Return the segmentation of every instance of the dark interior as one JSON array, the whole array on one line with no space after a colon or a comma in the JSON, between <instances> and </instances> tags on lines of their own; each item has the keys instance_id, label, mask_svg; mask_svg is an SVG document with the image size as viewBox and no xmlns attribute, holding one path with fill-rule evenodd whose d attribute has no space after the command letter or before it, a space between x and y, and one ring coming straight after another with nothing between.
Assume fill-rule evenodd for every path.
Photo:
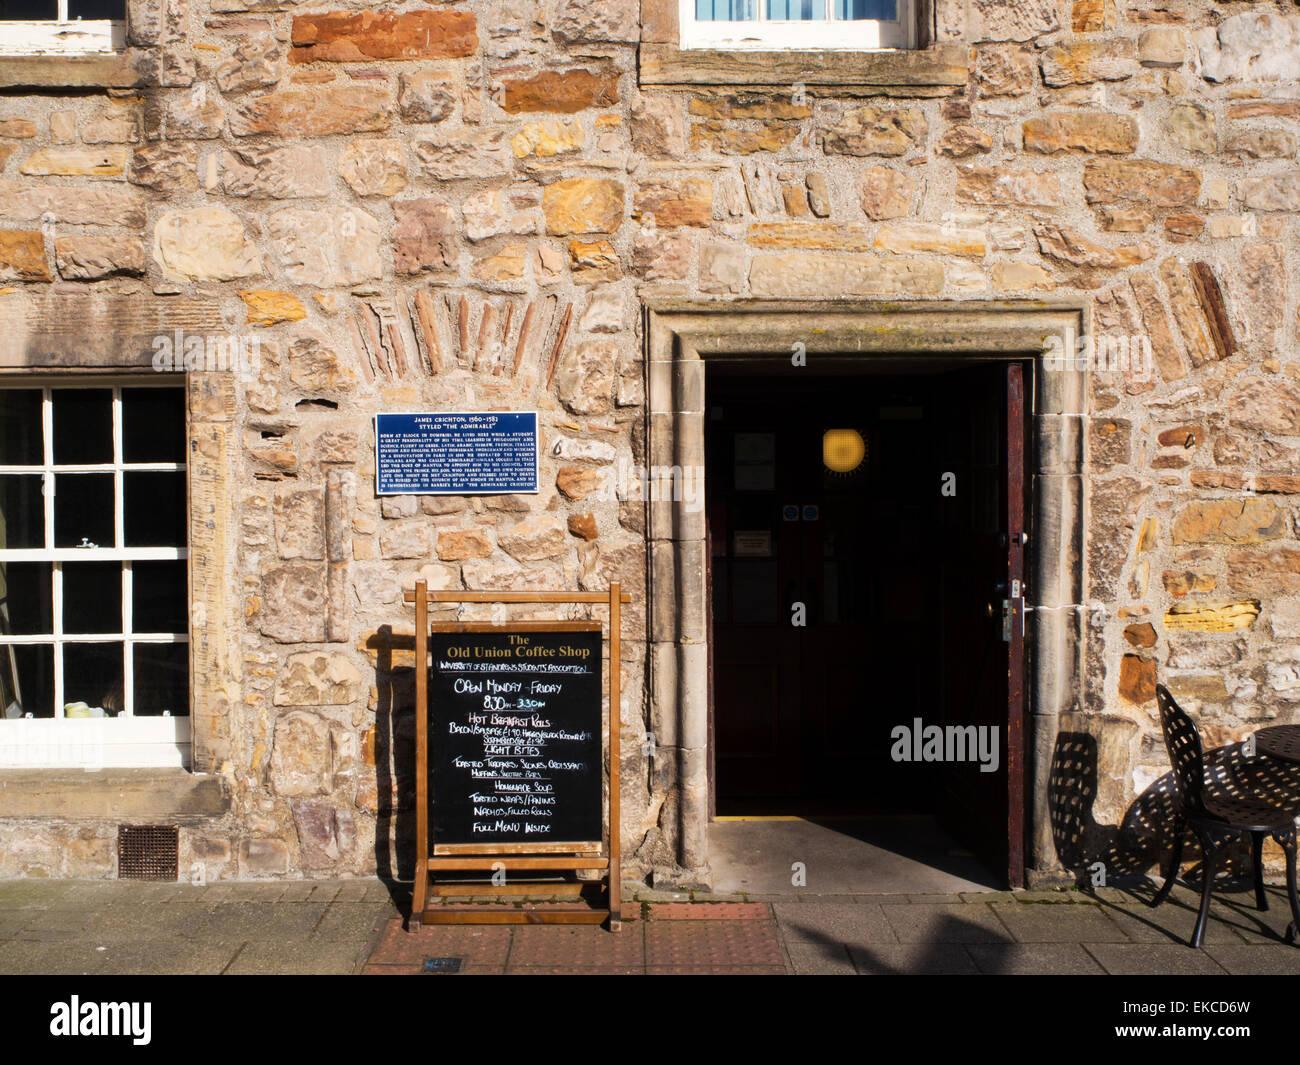
<instances>
[{"instance_id":1,"label":"dark interior","mask_svg":"<svg viewBox=\"0 0 1300 1065\"><path fill-rule=\"evenodd\" d=\"M999 582L1005 577L1005 362L873 362L871 373L847 372L851 363L810 357L810 365L770 373L774 362L710 360L706 401L706 476L711 578L714 796L716 816L795 815L814 818L927 813L955 826L986 791L993 807L979 811L983 821L998 819L996 779L1006 782L1004 749L1000 772L981 777L975 767L895 761L893 731L899 725L997 722L1005 707L1006 644L1002 643ZM851 470L827 467L852 464L859 449L857 435L866 451ZM824 457L824 433L837 430ZM794 625L801 602L805 624Z\"/></svg>"}]
</instances>

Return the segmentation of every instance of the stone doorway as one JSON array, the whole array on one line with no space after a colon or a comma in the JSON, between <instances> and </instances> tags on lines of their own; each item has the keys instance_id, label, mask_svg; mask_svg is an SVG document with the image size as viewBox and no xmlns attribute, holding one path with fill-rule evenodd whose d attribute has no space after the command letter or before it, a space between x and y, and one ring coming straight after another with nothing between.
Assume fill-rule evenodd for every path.
<instances>
[{"instance_id":1,"label":"stone doorway","mask_svg":"<svg viewBox=\"0 0 1300 1065\"><path fill-rule=\"evenodd\" d=\"M1023 496L1026 454L1017 443L1017 469L1011 471L1004 414L1006 366L1000 361L820 358L783 366L766 359L717 359L706 373L706 469L710 602L712 851L741 831L753 842L755 829L719 829L717 818L801 815L842 840L843 873L873 892L906 879L879 859L916 829L909 851L919 869L967 854L993 872L1008 869L1009 835L1021 827L1024 813L1009 798L1023 791L1022 709L1011 728L1006 679L1010 654L1023 672L1023 642L1004 641L1001 613L987 608L1006 594L1004 512L1011 482ZM946 729L962 750L932 745L920 759L909 734ZM781 869L797 858L772 854Z\"/></svg>"},{"instance_id":2,"label":"stone doorway","mask_svg":"<svg viewBox=\"0 0 1300 1065\"><path fill-rule=\"evenodd\" d=\"M663 471L705 468L708 417L706 380L722 379L739 360L785 367L801 348L811 360L856 372L901 360L919 371L994 359L1039 359L1049 338L1086 331L1082 309L1044 304L708 304L681 302L647 308L649 412L648 464ZM1048 607L1030 616L1036 651L1028 679L1027 762L1025 810L1029 879L1054 867L1047 813L1047 773L1058 714L1074 700L1081 648L1069 638L1074 612L1051 608L1080 601L1083 382L1081 372L1067 368L1038 373L1031 429L1037 459L1032 474L1032 506L1039 539L1034 556L1033 605ZM675 763L678 861L690 881L710 883L710 811L708 613L709 524L702 509L666 490L655 492L649 505L651 600L653 604L651 682L655 734L670 740Z\"/></svg>"}]
</instances>

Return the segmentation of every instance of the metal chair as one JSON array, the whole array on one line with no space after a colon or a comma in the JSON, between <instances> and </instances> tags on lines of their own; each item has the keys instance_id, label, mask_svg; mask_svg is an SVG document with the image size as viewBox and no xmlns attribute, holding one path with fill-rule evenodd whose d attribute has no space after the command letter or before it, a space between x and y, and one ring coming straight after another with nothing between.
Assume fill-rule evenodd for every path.
<instances>
[{"instance_id":1,"label":"metal chair","mask_svg":"<svg viewBox=\"0 0 1300 1065\"><path fill-rule=\"evenodd\" d=\"M1217 860L1226 846L1248 833L1251 837L1256 903L1259 910L1268 910L1261 859L1264 839L1271 835L1285 851L1288 893L1293 919L1286 933L1287 942L1295 944L1300 923L1300 904L1297 900L1297 839L1295 799L1288 805L1275 805L1261 797L1230 788L1227 794L1206 792L1202 746L1195 724L1163 685L1157 685L1156 691L1165 743L1173 768L1180 804L1170 867L1165 882L1150 904L1155 907L1167 898L1178 875L1187 829L1195 833L1203 852L1203 879L1200 909L1190 942L1191 947L1202 946Z\"/></svg>"}]
</instances>

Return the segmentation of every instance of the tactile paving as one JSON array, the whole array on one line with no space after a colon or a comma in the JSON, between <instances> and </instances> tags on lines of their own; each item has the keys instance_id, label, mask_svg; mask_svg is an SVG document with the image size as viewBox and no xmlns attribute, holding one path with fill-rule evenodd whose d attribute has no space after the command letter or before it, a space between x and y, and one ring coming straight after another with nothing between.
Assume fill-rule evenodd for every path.
<instances>
[{"instance_id":1,"label":"tactile paving","mask_svg":"<svg viewBox=\"0 0 1300 1065\"><path fill-rule=\"evenodd\" d=\"M738 921L672 921L657 923L652 920L646 924L646 962L648 967L670 967L694 970L736 969L766 966L783 967L783 960L775 921L742 920Z\"/></svg>"},{"instance_id":2,"label":"tactile paving","mask_svg":"<svg viewBox=\"0 0 1300 1065\"><path fill-rule=\"evenodd\" d=\"M772 920L772 913L767 903L666 903L650 905L648 918L654 921L677 920Z\"/></svg>"},{"instance_id":3,"label":"tactile paving","mask_svg":"<svg viewBox=\"0 0 1300 1065\"><path fill-rule=\"evenodd\" d=\"M504 965L511 946L510 928L503 926L475 926L467 925L421 926L410 932L404 931L401 918L394 918L387 923L367 964L393 964L422 966L424 959L430 957L461 957L463 965Z\"/></svg>"},{"instance_id":4,"label":"tactile paving","mask_svg":"<svg viewBox=\"0 0 1300 1065\"><path fill-rule=\"evenodd\" d=\"M727 906L731 915L715 914L693 920L675 908L668 911L674 916L656 921L652 906L650 921L629 922L616 934L597 926L475 925L419 926L412 933L404 930L400 917L388 922L362 972L378 975L420 974L429 957L459 957L463 975L497 972L539 975L569 973L606 974L656 973L661 974L719 973L742 974L780 974L787 971L775 921L764 904L719 904L715 906L683 905L692 913Z\"/></svg>"},{"instance_id":5,"label":"tactile paving","mask_svg":"<svg viewBox=\"0 0 1300 1065\"><path fill-rule=\"evenodd\" d=\"M509 959L510 971L523 967L562 967L571 970L601 968L633 968L640 970L645 964L643 934L645 925L639 924L624 927L619 933L611 933L599 927L525 926L514 929L514 940Z\"/></svg>"}]
</instances>

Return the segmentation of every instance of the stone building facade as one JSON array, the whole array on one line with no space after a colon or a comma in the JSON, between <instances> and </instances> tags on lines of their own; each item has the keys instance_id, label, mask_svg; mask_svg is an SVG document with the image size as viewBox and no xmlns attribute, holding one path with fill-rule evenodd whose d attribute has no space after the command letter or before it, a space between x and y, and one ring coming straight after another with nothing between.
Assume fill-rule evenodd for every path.
<instances>
[{"instance_id":1,"label":"stone building facade","mask_svg":"<svg viewBox=\"0 0 1300 1065\"><path fill-rule=\"evenodd\" d=\"M1145 337L1154 366L1089 365L1042 379L1037 448L1039 561L1026 754L1029 880L1065 875L1050 780L1062 733L1091 737L1098 755L1089 833L1113 836L1140 795L1168 771L1153 694L1159 679L1195 710L1208 745L1236 742L1264 723L1295 720L1300 690L1300 169L1300 7L1288 0L933 0L917 11L919 48L889 53L682 51L676 0L465 0L373 6L266 0L127 0L125 41L115 54L0 58L0 365L6 383L178 373L188 411L190 738L188 769L0 770L0 876L115 877L120 822L178 824L180 868L214 879L401 873L411 799L411 589L598 589L617 579L632 595L622 642L622 837L628 878L708 883L703 534L636 469L698 465L701 354L732 345L869 352L1009 343L1040 357L1052 336ZM376 496L373 415L384 410L538 410L543 443L536 496ZM464 619L554 617L540 607L437 609Z\"/></svg>"}]
</instances>

